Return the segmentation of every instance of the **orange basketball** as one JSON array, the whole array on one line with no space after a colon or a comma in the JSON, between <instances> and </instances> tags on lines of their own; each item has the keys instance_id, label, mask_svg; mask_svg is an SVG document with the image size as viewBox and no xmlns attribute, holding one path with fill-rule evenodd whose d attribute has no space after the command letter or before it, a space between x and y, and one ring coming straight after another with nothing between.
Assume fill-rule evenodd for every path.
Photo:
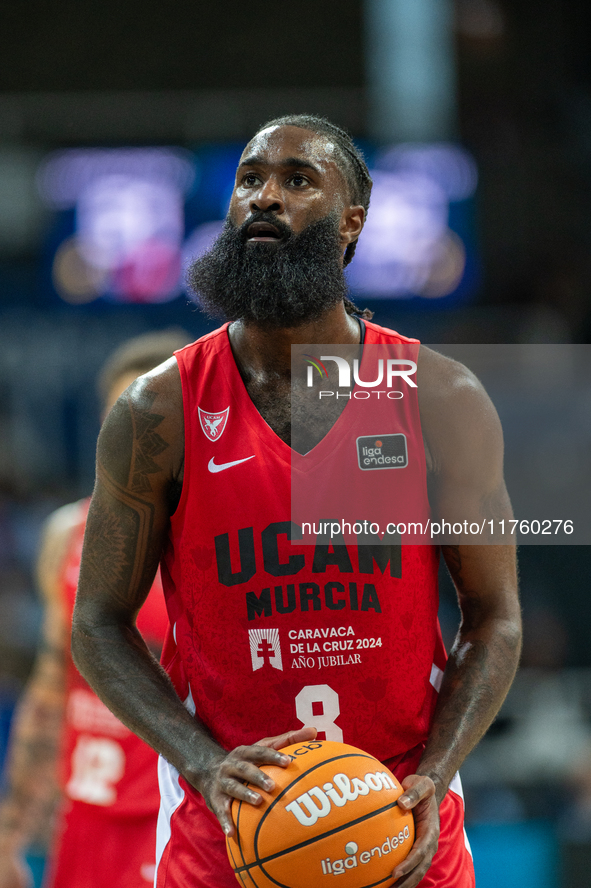
<instances>
[{"instance_id":1,"label":"orange basketball","mask_svg":"<svg viewBox=\"0 0 591 888\"><path fill-rule=\"evenodd\" d=\"M227 839L228 856L237 878L244 888L318 888L335 884L334 876L339 876L335 888L367 888L378 885L382 888L392 884L392 870L408 855L414 840L414 821L411 813L403 813L396 803L403 790L395 776L377 759L357 748L332 741L311 741L282 749L292 760L286 769L266 765L261 768L274 779L276 785L272 794L256 789L263 797L263 804L256 806L234 800L232 810L238 836Z\"/></svg>"}]
</instances>

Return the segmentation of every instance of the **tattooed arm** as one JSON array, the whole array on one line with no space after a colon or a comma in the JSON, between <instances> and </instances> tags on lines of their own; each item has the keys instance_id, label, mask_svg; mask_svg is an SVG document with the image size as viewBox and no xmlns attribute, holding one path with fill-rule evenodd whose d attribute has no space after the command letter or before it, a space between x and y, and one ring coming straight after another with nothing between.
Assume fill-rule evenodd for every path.
<instances>
[{"instance_id":1,"label":"tattooed arm","mask_svg":"<svg viewBox=\"0 0 591 888\"><path fill-rule=\"evenodd\" d=\"M450 654L429 739L420 770L431 775L438 787L437 796L441 799L458 766L486 731L504 700L517 668L521 643L521 621L517 590L516 546L510 538L498 538L502 545L497 545L495 536L471 537L463 535L455 545L443 546L443 555L456 587L461 613L461 624ZM423 348L422 356L428 376L424 389L425 433L432 486L430 496L436 517L451 522L475 522L489 529L489 521L513 518L503 476L503 436L496 410L479 382L464 366ZM435 376L438 380L437 389L429 383Z\"/></svg>"},{"instance_id":2,"label":"tattooed arm","mask_svg":"<svg viewBox=\"0 0 591 888\"><path fill-rule=\"evenodd\" d=\"M228 835L234 832L230 811L233 797L258 805L263 797L243 785L247 781L267 790L273 785L256 764L269 763L286 767L290 761L276 750L287 742L298 742L316 735L311 728L228 752L215 742L203 724L183 707L168 676L147 648L135 625L136 616L150 589L168 531L170 515L176 506L182 483L184 452L183 404L180 377L175 358L138 379L117 402L102 426L97 449L97 477L87 522L72 634L72 654L80 671L98 695L120 720L169 761L201 793Z\"/></svg>"},{"instance_id":3,"label":"tattooed arm","mask_svg":"<svg viewBox=\"0 0 591 888\"><path fill-rule=\"evenodd\" d=\"M447 663L427 743L416 774L402 782L407 791L399 801L406 809L414 808L418 839L407 860L395 870L400 887L414 888L425 873L436 850L439 831L437 810L458 768L489 727L506 696L517 669L521 643L521 622L517 591L515 546L510 543L502 545L470 544L469 539L461 538L457 544L443 546L443 555L456 587L461 611L461 623ZM421 416L430 481L430 498L435 520L478 522L513 517L503 478L503 447L502 432L496 411L479 382L465 367L422 347L418 381Z\"/></svg>"},{"instance_id":4,"label":"tattooed arm","mask_svg":"<svg viewBox=\"0 0 591 888\"><path fill-rule=\"evenodd\" d=\"M66 665L68 642L68 620L59 584L59 577L71 535L80 522L80 504L72 504L55 511L46 524L37 565L37 584L42 596L44 613L41 641L31 676L13 719L8 757L7 787L0 809L0 888L24 888L33 882L21 856L24 849L34 843L47 845L51 836L55 806L60 796L58 784L57 765L64 714Z\"/></svg>"}]
</instances>

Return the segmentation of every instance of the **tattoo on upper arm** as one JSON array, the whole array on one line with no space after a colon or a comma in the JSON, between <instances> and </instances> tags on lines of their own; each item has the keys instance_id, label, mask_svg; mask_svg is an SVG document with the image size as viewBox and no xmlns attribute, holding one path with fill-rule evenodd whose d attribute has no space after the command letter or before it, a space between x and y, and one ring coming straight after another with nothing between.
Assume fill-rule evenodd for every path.
<instances>
[{"instance_id":1,"label":"tattoo on upper arm","mask_svg":"<svg viewBox=\"0 0 591 888\"><path fill-rule=\"evenodd\" d=\"M155 392L147 391L146 398L149 402L149 406L144 409L130 409L130 413L133 430L133 450L130 469L129 484L130 489L138 493L147 493L151 491L149 475L162 471L161 467L155 460L169 445L155 430L163 420L164 416L148 411L157 396Z\"/></svg>"},{"instance_id":2,"label":"tattoo on upper arm","mask_svg":"<svg viewBox=\"0 0 591 888\"><path fill-rule=\"evenodd\" d=\"M115 481L109 474L103 464L98 461L98 473L105 490L124 508L116 511L112 509L97 509L93 515L95 519L92 551L86 555L94 572L111 590L123 584L132 594L140 587L143 573L148 555L148 546L153 525L154 505L131 493Z\"/></svg>"},{"instance_id":3,"label":"tattoo on upper arm","mask_svg":"<svg viewBox=\"0 0 591 888\"><path fill-rule=\"evenodd\" d=\"M154 570L159 554L152 549L156 504L151 501L152 489L151 477L166 470L155 460L169 445L155 430L165 417L150 411L157 396L155 392L143 392L140 407L127 396L118 419L119 425L116 444L107 443L99 453L97 461L97 477L103 494L93 497L88 524L91 534L91 544L84 547L83 566L87 576L92 576L97 585L108 591L113 600L125 606L140 606L143 600L143 576Z\"/></svg>"}]
</instances>

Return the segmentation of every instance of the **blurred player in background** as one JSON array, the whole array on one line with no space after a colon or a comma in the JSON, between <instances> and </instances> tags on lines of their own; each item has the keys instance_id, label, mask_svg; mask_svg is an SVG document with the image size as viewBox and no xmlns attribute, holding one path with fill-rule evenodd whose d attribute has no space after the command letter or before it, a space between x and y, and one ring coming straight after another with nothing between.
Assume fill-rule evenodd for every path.
<instances>
[{"instance_id":1,"label":"blurred player in background","mask_svg":"<svg viewBox=\"0 0 591 888\"><path fill-rule=\"evenodd\" d=\"M43 599L44 616L41 642L32 675L14 719L8 761L8 787L0 809L0 888L29 888L33 879L23 855L42 827L50 834L49 822L62 795L44 882L47 888L118 886L126 888L143 888L153 882L155 862L155 834L159 800L156 753L113 716L85 682L72 663L69 647L70 622L75 598L89 498L62 507L50 516L45 526L37 568L37 580ZM99 391L106 415L123 391L138 377L166 360L191 337L175 329L139 336L124 343L111 355L99 375ZM138 625L150 649L158 657L168 623L159 573L138 618Z\"/></svg>"}]
</instances>

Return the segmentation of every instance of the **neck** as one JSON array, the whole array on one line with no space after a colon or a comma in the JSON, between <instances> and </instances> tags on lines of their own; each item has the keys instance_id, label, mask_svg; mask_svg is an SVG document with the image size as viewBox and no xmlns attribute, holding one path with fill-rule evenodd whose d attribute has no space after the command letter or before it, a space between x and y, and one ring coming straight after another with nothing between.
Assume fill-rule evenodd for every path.
<instances>
[{"instance_id":1,"label":"neck","mask_svg":"<svg viewBox=\"0 0 591 888\"><path fill-rule=\"evenodd\" d=\"M255 324L239 320L230 325L229 336L233 352L239 366L244 371L257 374L268 372L283 375L289 375L291 367L291 346L297 344L358 344L360 340L360 331L359 322L346 313L343 302L328 310L321 318L310 323L306 323L293 328L262 328Z\"/></svg>"}]
</instances>

